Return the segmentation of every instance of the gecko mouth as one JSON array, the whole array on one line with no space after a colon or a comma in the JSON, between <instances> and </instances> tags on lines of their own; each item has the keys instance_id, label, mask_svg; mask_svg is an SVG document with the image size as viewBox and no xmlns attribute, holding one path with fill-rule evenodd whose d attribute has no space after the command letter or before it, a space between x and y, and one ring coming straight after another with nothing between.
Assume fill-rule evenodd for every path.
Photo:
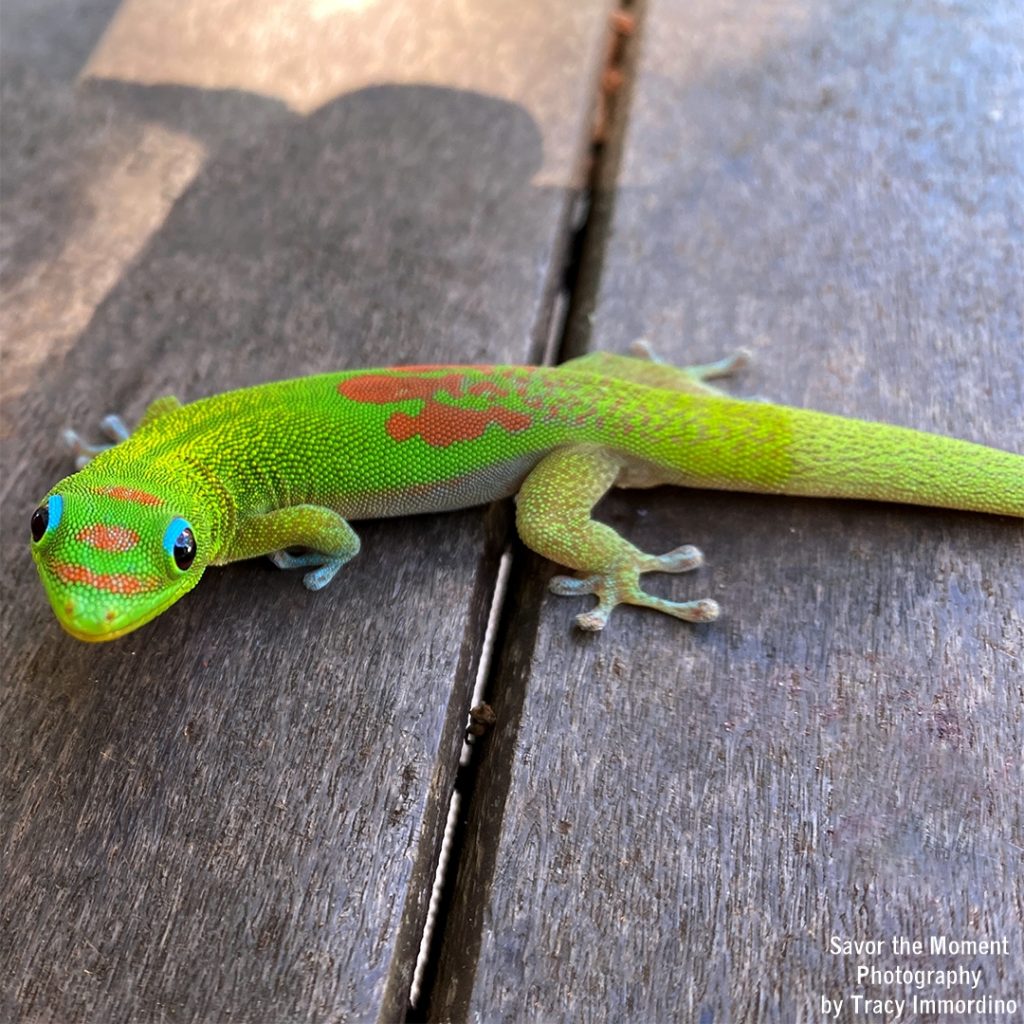
<instances>
[{"instance_id":1,"label":"gecko mouth","mask_svg":"<svg viewBox=\"0 0 1024 1024\"><path fill-rule=\"evenodd\" d=\"M49 564L38 559L38 567L54 585L46 588L56 617L65 631L79 640L94 643L116 639L142 626L164 611L186 591L174 590L163 600L157 600L146 609L118 608L101 601L100 597L103 593L125 597L150 594L161 585L157 578L142 578L120 574L97 574L83 567L67 563Z\"/></svg>"},{"instance_id":2,"label":"gecko mouth","mask_svg":"<svg viewBox=\"0 0 1024 1024\"><path fill-rule=\"evenodd\" d=\"M116 639L140 626L144 622L134 622L119 628L106 629L100 632L89 632L78 628L72 619L59 618L60 624L70 635L81 641L96 643Z\"/></svg>"},{"instance_id":3,"label":"gecko mouth","mask_svg":"<svg viewBox=\"0 0 1024 1024\"><path fill-rule=\"evenodd\" d=\"M160 614L176 601L180 594L175 593L167 600L153 606L137 617L132 617L126 612L109 609L102 613L102 617L97 619L80 615L74 608L70 599L62 605L58 601L52 602L59 622L66 632L81 641L96 643L116 639L127 634L144 625Z\"/></svg>"}]
</instances>

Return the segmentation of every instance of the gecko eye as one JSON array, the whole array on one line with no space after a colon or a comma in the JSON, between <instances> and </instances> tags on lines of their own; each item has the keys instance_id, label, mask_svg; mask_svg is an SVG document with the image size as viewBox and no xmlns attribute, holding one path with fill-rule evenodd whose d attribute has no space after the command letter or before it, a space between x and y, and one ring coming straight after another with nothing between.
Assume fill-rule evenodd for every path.
<instances>
[{"instance_id":1,"label":"gecko eye","mask_svg":"<svg viewBox=\"0 0 1024 1024\"><path fill-rule=\"evenodd\" d=\"M181 518L176 518L170 524L164 534L163 543L164 548L171 557L178 569L184 572L192 565L197 551L197 547L193 531L188 522Z\"/></svg>"},{"instance_id":2,"label":"gecko eye","mask_svg":"<svg viewBox=\"0 0 1024 1024\"><path fill-rule=\"evenodd\" d=\"M60 495L55 494L33 512L30 525L33 542L39 543L47 533L52 532L60 522L63 508L63 500Z\"/></svg>"}]
</instances>

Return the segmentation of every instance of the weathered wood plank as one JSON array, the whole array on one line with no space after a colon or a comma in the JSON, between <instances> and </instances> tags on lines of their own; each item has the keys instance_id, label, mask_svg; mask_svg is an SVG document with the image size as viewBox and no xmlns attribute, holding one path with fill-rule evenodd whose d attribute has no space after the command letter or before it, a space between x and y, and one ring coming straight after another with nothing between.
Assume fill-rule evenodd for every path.
<instances>
[{"instance_id":1,"label":"weathered wood plank","mask_svg":"<svg viewBox=\"0 0 1024 1024\"><path fill-rule=\"evenodd\" d=\"M78 12L8 3L4 147L7 319L2 490L6 544L2 555L3 743L3 1019L35 1021L393 1020L403 1015L492 584L501 520L478 512L363 527L364 553L325 593L310 595L291 574L253 563L213 572L192 595L145 629L111 645L85 646L60 633L28 558L27 520L39 496L71 467L57 440L65 425L87 429L112 408L132 418L162 392L190 398L267 379L403 360L526 360L547 326L604 32L604 0L537 13L501 3L352 5L181 3L124 3L101 40L103 5ZM83 81L67 85L91 51Z\"/></svg>"},{"instance_id":2,"label":"weathered wood plank","mask_svg":"<svg viewBox=\"0 0 1024 1024\"><path fill-rule=\"evenodd\" d=\"M662 577L656 589L680 599L711 595L725 608L719 623L695 629L641 610L617 610L606 634L592 639L570 632L577 603L542 593L551 566L537 566L519 593L492 702L500 720L481 765L438 993L436 1017L473 1020L780 1021L820 1019L822 997L847 999L841 1019L854 1019L852 996L910 998L913 984L859 982L858 967L981 970L978 989L923 987L920 996L1022 998L1024 666L1024 539L1019 521L883 505L660 491L614 497L602 515L647 550L663 551L689 540L704 548L709 565L693 577ZM1016 3L732 3L650 0L591 346L614 349L643 334L674 362L704 362L745 344L758 360L736 391L956 434L1024 451L1022 97L1022 25ZM829 939L1006 939L1008 955L832 955Z\"/></svg>"}]
</instances>

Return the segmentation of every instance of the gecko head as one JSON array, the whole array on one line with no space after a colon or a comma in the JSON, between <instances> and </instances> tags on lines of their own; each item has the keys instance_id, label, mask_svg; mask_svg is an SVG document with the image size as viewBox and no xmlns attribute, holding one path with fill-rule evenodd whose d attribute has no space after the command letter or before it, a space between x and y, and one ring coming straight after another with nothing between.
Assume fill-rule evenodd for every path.
<instances>
[{"instance_id":1,"label":"gecko head","mask_svg":"<svg viewBox=\"0 0 1024 1024\"><path fill-rule=\"evenodd\" d=\"M177 493L173 485L159 480L128 484L82 472L66 478L50 491L31 515L31 552L48 597L61 626L78 639L95 642L117 638L150 621L195 586L213 555L211 529L195 498Z\"/></svg>"}]
</instances>

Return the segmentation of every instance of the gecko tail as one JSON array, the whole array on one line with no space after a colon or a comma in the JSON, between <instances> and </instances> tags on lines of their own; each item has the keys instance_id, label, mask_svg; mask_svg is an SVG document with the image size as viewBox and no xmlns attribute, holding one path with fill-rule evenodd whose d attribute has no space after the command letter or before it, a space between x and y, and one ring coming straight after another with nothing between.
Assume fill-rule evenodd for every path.
<instances>
[{"instance_id":1,"label":"gecko tail","mask_svg":"<svg viewBox=\"0 0 1024 1024\"><path fill-rule=\"evenodd\" d=\"M636 430L625 433L622 445L673 474L665 482L701 487L755 492L886 501L1024 517L1024 456L966 441L907 428L797 408L715 396L675 395L665 393L645 423L647 435L655 438L648 453L632 440L642 433Z\"/></svg>"},{"instance_id":2,"label":"gecko tail","mask_svg":"<svg viewBox=\"0 0 1024 1024\"><path fill-rule=\"evenodd\" d=\"M790 443L789 477L785 488L788 493L879 500L1024 517L1024 456L967 441L902 427L793 409Z\"/></svg>"}]
</instances>

